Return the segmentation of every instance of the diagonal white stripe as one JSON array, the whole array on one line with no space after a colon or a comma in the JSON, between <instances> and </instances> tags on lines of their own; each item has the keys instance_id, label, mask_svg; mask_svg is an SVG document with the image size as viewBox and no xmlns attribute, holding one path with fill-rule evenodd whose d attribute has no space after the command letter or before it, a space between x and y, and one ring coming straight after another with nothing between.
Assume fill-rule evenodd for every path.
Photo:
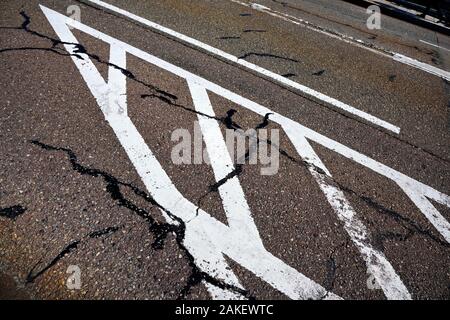
<instances>
[{"instance_id":1,"label":"diagonal white stripe","mask_svg":"<svg viewBox=\"0 0 450 320\"><path fill-rule=\"evenodd\" d=\"M336 99L321 93L313 89L293 81L273 72L244 60L197 40L187 36L168 28L107 3L99 0L86 0L90 2L120 14L152 28L176 38L220 57L224 59L242 66L289 87L293 88L335 107L365 120L366 121L398 134L400 133L400 128L390 123L361 110L347 104Z\"/></svg>"}]
</instances>

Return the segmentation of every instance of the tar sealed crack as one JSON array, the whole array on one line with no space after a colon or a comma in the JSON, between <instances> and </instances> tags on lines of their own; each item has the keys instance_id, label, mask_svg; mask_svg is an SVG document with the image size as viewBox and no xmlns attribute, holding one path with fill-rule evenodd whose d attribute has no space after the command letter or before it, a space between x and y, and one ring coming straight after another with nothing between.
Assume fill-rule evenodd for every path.
<instances>
[{"instance_id":1,"label":"tar sealed crack","mask_svg":"<svg viewBox=\"0 0 450 320\"><path fill-rule=\"evenodd\" d=\"M64 42L56 38L51 37L28 28L31 23L31 18L23 10L20 13L24 20L20 27L0 27L0 29L22 30L34 36L50 41L52 45L50 48L34 47L30 47L8 48L0 49L0 53L12 51L22 51L31 50L46 51L65 56L74 56L79 59L84 60L83 55L87 56L101 64L104 64L118 70L129 79L138 83L148 88L156 94L169 99L177 100L177 96L138 79L135 76L132 72L108 61L104 61L97 55L88 52L86 47L78 43ZM61 45L70 45L74 47L73 52L75 53L69 53L61 47Z\"/></svg>"},{"instance_id":2,"label":"tar sealed crack","mask_svg":"<svg viewBox=\"0 0 450 320\"><path fill-rule=\"evenodd\" d=\"M221 36L223 37L219 37L218 39L223 40L234 40L241 39L241 37L239 36Z\"/></svg>"},{"instance_id":3,"label":"tar sealed crack","mask_svg":"<svg viewBox=\"0 0 450 320\"><path fill-rule=\"evenodd\" d=\"M406 231L406 233L394 233L389 231L378 233L374 235L375 244L380 250L384 250L384 242L388 240L405 241L416 235L420 235L427 238L444 247L450 248L450 244L436 236L429 230L422 228L418 223L396 211L385 207L369 197L357 194L355 191L336 182L334 183L342 190L357 197L373 208L378 212L392 219Z\"/></svg>"},{"instance_id":4,"label":"tar sealed crack","mask_svg":"<svg viewBox=\"0 0 450 320\"><path fill-rule=\"evenodd\" d=\"M265 33L266 31L267 30L255 29L246 29L241 32L241 36L244 33ZM241 38L240 34L239 36L222 36L217 38L217 39L224 40L236 40L241 39Z\"/></svg>"},{"instance_id":5,"label":"tar sealed crack","mask_svg":"<svg viewBox=\"0 0 450 320\"><path fill-rule=\"evenodd\" d=\"M55 265L62 259L70 253L76 250L81 242L85 241L89 238L93 239L103 237L114 233L118 231L121 227L110 227L92 232L86 236L81 239L72 242L65 246L59 254L55 257L44 267L38 271L35 271L37 267L43 261L40 261L32 268L28 274L26 279L26 283L31 283L35 281L39 277Z\"/></svg>"},{"instance_id":6,"label":"tar sealed crack","mask_svg":"<svg viewBox=\"0 0 450 320\"><path fill-rule=\"evenodd\" d=\"M320 70L316 72L315 71L312 75L316 76L320 76L324 74L325 72L325 70L321 69L323 70Z\"/></svg>"},{"instance_id":7,"label":"tar sealed crack","mask_svg":"<svg viewBox=\"0 0 450 320\"><path fill-rule=\"evenodd\" d=\"M263 33L267 32L266 30L256 29L248 29L244 30L241 32L246 33Z\"/></svg>"},{"instance_id":8,"label":"tar sealed crack","mask_svg":"<svg viewBox=\"0 0 450 320\"><path fill-rule=\"evenodd\" d=\"M273 115L273 113L266 113L264 117L262 122L256 126L256 130L259 129L261 129L267 127L269 123L269 119L270 115Z\"/></svg>"},{"instance_id":9,"label":"tar sealed crack","mask_svg":"<svg viewBox=\"0 0 450 320\"><path fill-rule=\"evenodd\" d=\"M235 109L231 109L227 111L226 116L223 121L223 122L227 128L228 129L233 129L233 130L237 129L241 129L241 127L234 122L232 118L237 112Z\"/></svg>"},{"instance_id":10,"label":"tar sealed crack","mask_svg":"<svg viewBox=\"0 0 450 320\"><path fill-rule=\"evenodd\" d=\"M251 149L256 150L253 145L249 145L242 159L237 159L239 160L234 169L222 179L217 182L209 187L210 192L217 192L219 187L226 183L229 180L241 174L243 170L243 164L251 155ZM231 109L227 112L227 116L224 121L228 129L232 129L239 133L243 134L241 126L233 122L231 118L238 111ZM266 127L269 123L269 117L274 113L267 113L263 118L262 122L256 125L255 130L261 129ZM258 145L261 141L258 136L254 137L249 135L249 139L253 139L255 144ZM270 140L266 140L263 142L269 143Z\"/></svg>"},{"instance_id":11,"label":"tar sealed crack","mask_svg":"<svg viewBox=\"0 0 450 320\"><path fill-rule=\"evenodd\" d=\"M249 159L251 155L251 150L255 150L254 145L258 146L261 141L258 136L254 137L249 135L249 138L254 140L253 145L249 145L242 159L238 159L237 163L234 169L223 178L213 184L209 186L209 191L200 197L197 203L197 216L202 202L204 198L213 192L218 192L219 188L231 179L239 176L243 171L244 164L242 163ZM227 113L227 117L225 117L224 122L228 129L232 129L239 133L244 134L241 127L232 120L233 115L238 112L234 109L230 109ZM261 129L266 127L269 123L269 117L274 113L267 113L263 118L262 122L256 125L255 130ZM270 140L264 140L264 142L270 144Z\"/></svg>"},{"instance_id":12,"label":"tar sealed crack","mask_svg":"<svg viewBox=\"0 0 450 320\"><path fill-rule=\"evenodd\" d=\"M393 210L386 208L374 200L366 196L358 194L357 192L339 183L327 175L325 171L309 162L305 160L295 158L282 149L278 146L276 146L280 154L291 161L308 169L312 170L321 175L326 179L329 184L334 185L343 191L345 191L359 198L371 207L384 214L389 216L402 226L406 230L406 234L396 234L391 232L375 235L375 239L378 244L380 249L384 249L383 241L390 240L394 240L405 241L417 234L428 238L440 245L449 248L450 244L436 236L430 231L422 228L418 223ZM210 193L218 191L218 188L227 182L228 180L240 175L243 171L243 165L237 165L236 168L225 177L218 182L209 187L209 192L201 197L200 200ZM262 128L267 126L270 114L266 114L261 124L257 125L256 128ZM230 119L237 111L232 109L227 112L227 117ZM224 122L226 123L228 128L236 130L235 123L232 127L229 120ZM269 145L273 144L269 138L263 141ZM245 159L249 158L250 146L245 155ZM255 136L256 144L261 142L259 138Z\"/></svg>"},{"instance_id":13,"label":"tar sealed crack","mask_svg":"<svg viewBox=\"0 0 450 320\"><path fill-rule=\"evenodd\" d=\"M19 216L23 214L27 209L23 207L20 205L15 205L10 207L4 208L0 208L0 216L3 217L5 217L14 220Z\"/></svg>"},{"instance_id":14,"label":"tar sealed crack","mask_svg":"<svg viewBox=\"0 0 450 320\"><path fill-rule=\"evenodd\" d=\"M344 248L348 246L349 242L349 239L345 242L335 247L330 253L326 262L327 272L326 281L325 279L324 288L326 289L326 293L325 294L321 299L322 300L328 297L328 296L334 289L336 280L338 265L337 265L335 256L338 249Z\"/></svg>"},{"instance_id":15,"label":"tar sealed crack","mask_svg":"<svg viewBox=\"0 0 450 320\"><path fill-rule=\"evenodd\" d=\"M74 169L81 174L102 178L107 185L107 191L118 204L128 209L147 221L150 230L155 236L154 248L159 249L163 247L164 241L169 233L174 233L178 244L185 253L192 269L192 273L186 286L180 293L180 297L184 298L189 292L192 287L203 281L209 282L222 288L231 290L249 296L247 292L235 287L231 286L211 277L197 268L193 258L183 244L185 225L181 220L162 207L143 191L131 185L120 181L114 177L100 170L87 168L79 164L75 155L70 149L58 148L43 144L37 141L31 142L48 151L62 151L67 153ZM230 119L234 113L223 118L219 118L204 114L175 102L176 96L138 79L130 71L102 60L96 55L88 53L85 47L76 43L66 43L29 29L30 19L22 10L21 14L24 19L23 24L19 28L5 27L1 29L16 29L23 30L35 36L51 41L52 45L50 48L28 48L29 50L44 50L59 54L68 55L83 59L82 53L99 62L118 69L130 79L142 84L154 92L150 94L143 94L141 98L156 98L168 104L218 121L233 129L241 128ZM165 224L156 222L146 210L138 207L124 197L120 190L120 186L127 187L150 203L166 212L172 220L176 221L179 225ZM401 224L407 224L414 232L428 237L439 243L448 247L447 243L436 237L428 231L423 229L414 222L391 210L384 208L371 199L357 194L352 190L335 183L343 189L354 194L362 199L371 206L376 208L381 212L389 215ZM297 159L289 155L286 151L279 149L281 154L290 160L307 168L311 168L319 174L326 175L323 170L302 159ZM443 161L449 161L421 147L416 146L393 135L386 133L392 137L413 147L421 150ZM55 263L78 246L76 241L67 246L56 259ZM276 58L297 62L297 60L262 53L247 53L242 59L253 55ZM75 54L63 53L57 45L75 45ZM240 174L242 167L230 173L229 178ZM405 238L400 235L385 235L383 239L392 238ZM6 49L0 49L0 53L14 50L14 47ZM28 50L25 48L15 48L19 50ZM209 189L214 190L218 189L213 186ZM265 143L272 144L269 139Z\"/></svg>"},{"instance_id":16,"label":"tar sealed crack","mask_svg":"<svg viewBox=\"0 0 450 320\"><path fill-rule=\"evenodd\" d=\"M264 53L249 52L239 57L239 59L247 59L247 58L252 56L263 57L275 58L276 59L288 61L292 62L299 63L299 61L294 59L277 55L274 54Z\"/></svg>"},{"instance_id":17,"label":"tar sealed crack","mask_svg":"<svg viewBox=\"0 0 450 320\"><path fill-rule=\"evenodd\" d=\"M154 241L152 245L154 250L160 250L164 248L165 240L169 234L174 234L176 242L179 248L184 254L191 268L191 273L186 284L180 291L179 298L184 299L190 292L193 287L203 282L209 283L224 290L228 290L234 292L251 299L253 298L247 291L235 286L226 283L209 275L198 268L193 257L185 246L184 241L186 226L183 221L162 206L148 194L144 191L129 183L124 182L104 171L97 169L84 166L79 163L76 154L68 148L56 147L33 140L31 143L47 151L56 151L66 153L72 166L72 169L80 174L102 179L106 184L106 191L110 196L118 205L126 208L143 219L147 223L149 230L154 236ZM119 187L124 187L129 189L136 195L155 207L166 213L169 218L173 221L173 224L159 222L151 216L148 210L139 207L125 197ZM60 254L51 261L50 264L37 273L34 273L34 267L30 273L28 279L32 281L47 270L70 252L76 249L81 240L76 240L63 249ZM104 230L93 232L88 235L89 238L95 238L109 234L116 231L115 226Z\"/></svg>"},{"instance_id":18,"label":"tar sealed crack","mask_svg":"<svg viewBox=\"0 0 450 320\"><path fill-rule=\"evenodd\" d=\"M29 47L0 49L0 53L16 50L20 51L29 50L42 50L66 56L74 56L80 59L84 59L79 53L83 53L102 64L106 64L119 70L128 78L143 85L155 93L150 94L144 94L140 97L145 98L149 97L156 98L172 106L178 107L191 112L223 122L223 119L215 118L179 104L171 100L177 100L177 96L156 87L141 80L137 79L133 73L116 65L101 60L97 55L89 54L83 45L76 43L67 43L32 30L28 27L32 20L23 10L19 14L25 19L20 27L0 27L0 29L9 30L21 30L38 37L51 41L52 45L51 48ZM395 135L385 131L376 126L372 126L373 129L383 133L398 141L408 145L446 163L450 163L450 161L425 148L416 145ZM334 108L330 108L327 104L318 101L306 95L301 95L306 99L323 106L339 114L344 117L366 125L368 124L357 118L352 117L345 113L339 111ZM240 57L245 58L252 55L263 56L290 60L296 62L300 62L293 59L281 57L275 55L263 53L248 53ZM57 45L73 45L78 53L69 54ZM97 10L98 8L82 1L76 1ZM295 74L286 74L287 78ZM291 91L297 94L299 92ZM289 156L287 157L292 159L293 158ZM285 153L279 152L283 155Z\"/></svg>"},{"instance_id":19,"label":"tar sealed crack","mask_svg":"<svg viewBox=\"0 0 450 320\"><path fill-rule=\"evenodd\" d=\"M72 45L76 46L79 44L64 42L32 30L29 27L31 20L29 16L23 11L21 11L20 14L24 20L20 27L0 27L0 29L15 30L22 30L32 35L51 41L52 45L50 48L34 47L28 47L8 48L4 48L0 49L0 53L8 52L13 51L46 51L65 56L74 56L80 59L84 59L80 55L76 54L70 54L66 52L63 48L58 47L59 44L65 45Z\"/></svg>"},{"instance_id":20,"label":"tar sealed crack","mask_svg":"<svg viewBox=\"0 0 450 320\"><path fill-rule=\"evenodd\" d=\"M245 154L243 155L242 159L237 159L239 160L234 169L223 178L213 184L209 186L208 191L199 198L197 202L196 216L198 216L200 210L204 199L209 195L214 192L218 192L219 188L231 179L240 175L243 171L243 166L242 162L244 162L249 158L251 154L250 150L255 148L253 148L255 143L257 146L261 140L257 137L249 136L249 138L254 140L253 144L248 147ZM226 112L227 116L221 120L228 129L234 130L239 133L244 134L241 127L231 119L238 112L234 109L231 109ZM264 128L269 124L269 118L272 113L267 113L263 118L262 122L256 125L255 129L259 129ZM269 144L270 140L264 141Z\"/></svg>"},{"instance_id":21,"label":"tar sealed crack","mask_svg":"<svg viewBox=\"0 0 450 320\"><path fill-rule=\"evenodd\" d=\"M35 272L35 270L40 263L42 261L40 261L31 269L26 278L26 283L31 283L33 282L44 273L52 267L60 260L62 259L71 252L78 248L78 246L80 242L80 240L79 240L72 242L63 249L52 261L39 271Z\"/></svg>"},{"instance_id":22,"label":"tar sealed crack","mask_svg":"<svg viewBox=\"0 0 450 320\"><path fill-rule=\"evenodd\" d=\"M119 229L119 227L108 227L108 228L101 230L95 231L89 234L88 236L91 238L99 238L106 235L112 234L118 231Z\"/></svg>"}]
</instances>

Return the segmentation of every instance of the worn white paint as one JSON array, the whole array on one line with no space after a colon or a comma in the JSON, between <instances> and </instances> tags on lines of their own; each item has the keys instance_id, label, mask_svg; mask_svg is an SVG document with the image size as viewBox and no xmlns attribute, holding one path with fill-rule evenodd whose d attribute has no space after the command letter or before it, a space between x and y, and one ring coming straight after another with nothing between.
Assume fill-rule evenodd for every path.
<instances>
[{"instance_id":1,"label":"worn white paint","mask_svg":"<svg viewBox=\"0 0 450 320\"><path fill-rule=\"evenodd\" d=\"M197 114L200 126L216 181L220 181L235 169L222 133L218 123L215 119ZM229 226L233 228L241 228L241 226L248 226L247 232L251 233L254 237L259 237L255 224L251 216L250 209L245 198L244 192L240 184L237 175L218 188L221 197ZM196 111L206 115L215 116L214 111L205 88L197 83L193 80L188 79L188 84Z\"/></svg>"},{"instance_id":2,"label":"worn white paint","mask_svg":"<svg viewBox=\"0 0 450 320\"><path fill-rule=\"evenodd\" d=\"M446 71L425 63L421 62L417 60L398 53L394 53L393 58L394 60L402 63L416 68L450 81L450 72Z\"/></svg>"},{"instance_id":3,"label":"worn white paint","mask_svg":"<svg viewBox=\"0 0 450 320\"><path fill-rule=\"evenodd\" d=\"M447 51L450 51L450 49L434 44L424 40L418 40L421 42L434 47Z\"/></svg>"},{"instance_id":4,"label":"worn white paint","mask_svg":"<svg viewBox=\"0 0 450 320\"><path fill-rule=\"evenodd\" d=\"M366 121L398 134L400 133L400 128L390 123L356 108L338 100L321 93L313 89L291 80L284 77L271 71L261 67L216 48L163 26L129 12L100 0L88 0L88 1L104 8L110 10L134 20L147 26L169 35L189 44L220 57L228 61L235 63L267 77L291 88L295 89L324 102L334 107L363 119Z\"/></svg>"},{"instance_id":5,"label":"worn white paint","mask_svg":"<svg viewBox=\"0 0 450 320\"><path fill-rule=\"evenodd\" d=\"M247 207L244 195L240 195L233 191L234 199L227 195L228 187L223 186L219 191L227 205L226 210L229 226L223 224L201 209L197 211L197 207L181 195L151 151L127 114L126 100L120 97L126 89L125 76L114 67L110 67L108 83L103 79L93 63L86 54L79 54L84 60L71 56L74 62L120 142L152 197L165 208L184 222L186 226L184 244L195 259L197 266L206 273L231 285L242 288L241 284L224 259L225 255L253 273L289 297L295 299L318 299L326 296L326 299L340 299L335 294L329 293L321 286L274 256L265 249L249 211L240 209ZM40 6L44 13L61 40L65 42L78 43L68 26L78 29L106 42L111 45L111 62L122 68L126 67L125 51L152 63L152 56L74 20L68 20L65 16L45 7ZM196 84L196 79L192 78L191 87L198 107L209 107L203 105L206 101L204 89ZM224 298L239 297L235 293L206 284L214 298ZM225 168L215 161L215 174L220 176ZM65 48L70 53L75 53L75 46L67 44ZM159 67L166 67L173 71L175 67L165 62ZM230 180L232 186L241 188L239 184ZM207 146L212 147L215 142L207 140ZM214 126L206 122L205 127L211 126L214 134ZM170 223L174 221L166 215ZM238 202L236 206L231 201ZM191 75L187 71L184 75ZM229 153L225 147L224 152Z\"/></svg>"},{"instance_id":6,"label":"worn white paint","mask_svg":"<svg viewBox=\"0 0 450 320\"><path fill-rule=\"evenodd\" d=\"M238 179L231 179L219 189L230 225L226 226L201 209L197 211L196 206L183 197L173 184L156 158L152 153L126 113L125 76L110 67L109 82L105 82L87 55L82 55L84 60L72 57L104 114L150 193L158 202L186 223L185 243L200 269L237 287L242 287L233 272L227 268L223 255L235 261L289 297L298 299L327 297L332 299L339 298L331 292L327 296L324 288L271 254L264 248L253 220ZM368 233L342 192L333 184L330 173L307 141L313 141L360 164L397 183L406 194L446 240L450 242L450 223L430 204L429 198L450 208L450 197L377 161L320 134L263 106L145 52L80 23L45 7L40 6L62 41L78 43L66 24L111 44L111 62L126 68L125 53L131 54L187 80L192 95L195 108L209 115L214 115L207 91L217 94L262 116L272 112L271 120L279 124L287 134L301 156L312 165L324 170L324 175L311 168L311 172L367 264L368 271L372 274L388 299L410 299L411 295L385 256L370 245ZM232 164L217 123L205 117L199 117L216 179L220 179L232 170ZM218 298L236 297L235 293L225 291L207 284L212 296ZM67 51L73 53L74 45L65 45Z\"/></svg>"},{"instance_id":7,"label":"worn white paint","mask_svg":"<svg viewBox=\"0 0 450 320\"><path fill-rule=\"evenodd\" d=\"M230 0L230 1L259 11L297 25L302 26L314 31L356 46L391 59L442 78L450 81L450 72L425 63L398 53L367 43L365 41L334 31L324 29L326 28L319 27L303 19L287 14L253 2L245 2L237 0Z\"/></svg>"},{"instance_id":8,"label":"worn white paint","mask_svg":"<svg viewBox=\"0 0 450 320\"><path fill-rule=\"evenodd\" d=\"M370 238L369 233L363 223L357 218L357 214L350 203L346 198L344 194L338 187L333 184L330 173L311 146L300 128L285 128L287 134L300 156L308 161L312 166L308 168L325 195L328 201L343 224L345 229L353 242L359 250L368 268L368 273L372 274L380 287L388 298L398 300L411 299L411 296L392 266L382 252L374 248L370 243ZM316 168L319 168L327 173L327 175L318 173Z\"/></svg>"}]
</instances>

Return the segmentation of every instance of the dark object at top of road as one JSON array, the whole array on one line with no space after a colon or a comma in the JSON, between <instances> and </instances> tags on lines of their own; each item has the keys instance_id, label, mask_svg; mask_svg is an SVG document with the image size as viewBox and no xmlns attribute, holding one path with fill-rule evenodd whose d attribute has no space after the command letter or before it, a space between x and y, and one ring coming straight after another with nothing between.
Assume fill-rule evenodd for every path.
<instances>
[{"instance_id":1,"label":"dark object at top of road","mask_svg":"<svg viewBox=\"0 0 450 320\"><path fill-rule=\"evenodd\" d=\"M412 9L421 12L421 17L424 18L428 15L439 19L440 21L448 26L450 25L450 0L393 0L393 2L406 8Z\"/></svg>"},{"instance_id":2,"label":"dark object at top of road","mask_svg":"<svg viewBox=\"0 0 450 320\"><path fill-rule=\"evenodd\" d=\"M371 5L378 5L380 8L382 13L389 16L415 24L420 26L446 35L450 35L450 0L388 0L381 2L374 0L342 0L365 8ZM440 20L437 23L436 20Z\"/></svg>"}]
</instances>

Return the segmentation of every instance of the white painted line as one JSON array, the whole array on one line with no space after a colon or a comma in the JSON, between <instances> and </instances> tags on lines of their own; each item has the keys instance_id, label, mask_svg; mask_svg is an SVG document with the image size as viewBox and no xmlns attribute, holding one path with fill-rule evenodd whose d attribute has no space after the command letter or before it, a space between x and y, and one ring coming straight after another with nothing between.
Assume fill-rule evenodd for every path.
<instances>
[{"instance_id":1,"label":"white painted line","mask_svg":"<svg viewBox=\"0 0 450 320\"><path fill-rule=\"evenodd\" d=\"M226 210L229 225L222 223L184 197L173 183L127 114L127 100L119 97L126 92L126 79L124 74L114 67L109 67L109 78L107 83L103 78L87 54L78 53L83 59L73 56L76 52L75 44L79 43L69 28L70 26L110 44L112 62L121 68L126 68L126 52L176 74L180 71L190 83L197 108L209 108L204 86L199 86L199 77L192 74L140 50L46 7L39 5L60 39L68 44L64 45L82 76L104 115L150 194L159 204L184 222L186 227L183 244L194 258L198 268L212 277L221 280L227 284L242 288L238 279L225 260L224 255L233 260L265 281L271 286L293 299L342 299L301 273L267 251L264 246L251 216L238 217L238 215L250 215L250 211L231 212ZM209 283L207 286L213 298L223 299L238 298L239 294L215 286ZM223 168L216 162L215 174L220 175ZM215 127L208 123L204 126L215 131ZM170 216L166 216L170 224L175 222ZM208 141L207 146L215 145L215 141ZM223 151L228 154L226 147Z\"/></svg>"},{"instance_id":2,"label":"white painted line","mask_svg":"<svg viewBox=\"0 0 450 320\"><path fill-rule=\"evenodd\" d=\"M247 3L237 0L229 0L232 2L254 9L283 20L308 29L328 36L345 42L357 46L361 48L366 49L378 54L389 56L389 53L380 48L374 47L368 47L364 41L333 31L322 28L315 25L303 19L284 13L274 10L256 3Z\"/></svg>"},{"instance_id":3,"label":"white painted line","mask_svg":"<svg viewBox=\"0 0 450 320\"><path fill-rule=\"evenodd\" d=\"M332 177L330 173L311 146L302 131L298 129L288 129L286 132L298 153L303 159L307 159L314 167L309 167L309 170L321 189L333 209L353 242L360 252L367 266L368 272L373 275L378 284L389 299L400 300L410 300L411 296L407 289L398 275L383 253L372 246L370 242L371 237L362 221L358 219L357 214L343 192L328 179L327 180L325 175L317 173L316 167L326 171L328 177Z\"/></svg>"},{"instance_id":4,"label":"white painted line","mask_svg":"<svg viewBox=\"0 0 450 320\"><path fill-rule=\"evenodd\" d=\"M429 42L424 40L418 40L421 42L431 46L436 47L443 50L448 51L450 52L450 49L446 48L443 47Z\"/></svg>"},{"instance_id":5,"label":"white painted line","mask_svg":"<svg viewBox=\"0 0 450 320\"><path fill-rule=\"evenodd\" d=\"M416 68L437 76L439 76L445 79L450 81L450 72L443 71L443 70L425 63L419 61L401 54L395 53L393 57L394 60L410 66L412 66Z\"/></svg>"},{"instance_id":6,"label":"white painted line","mask_svg":"<svg viewBox=\"0 0 450 320\"><path fill-rule=\"evenodd\" d=\"M213 118L202 116L203 113L210 116L215 114L206 90L203 86L199 85L193 80L188 79L188 84L195 108L200 114L197 114L199 123L210 161L215 177L216 181L222 180L231 172L235 169L233 162L231 158L221 130L218 122ZM248 226L254 226L246 230L255 236L259 234L251 216L251 212L245 197L244 192L237 177L235 176L219 187L219 193L222 199L223 207L228 218L228 222L229 226L238 228L243 225Z\"/></svg>"},{"instance_id":7,"label":"white painted line","mask_svg":"<svg viewBox=\"0 0 450 320\"><path fill-rule=\"evenodd\" d=\"M261 5L256 3L248 2L244 2L237 0L230 0L230 1L265 13L291 23L305 27L309 29L356 46L386 57L388 57L394 60L442 78L450 81L450 72L419 61L417 60L403 55L365 42L365 41L333 31L315 25L305 20Z\"/></svg>"},{"instance_id":8,"label":"white painted line","mask_svg":"<svg viewBox=\"0 0 450 320\"><path fill-rule=\"evenodd\" d=\"M273 72L251 63L204 43L141 17L122 9L99 0L86 0L88 1L102 7L115 12L164 33L211 53L231 62L235 63L253 71L263 75L282 84L300 91L306 94L365 120L366 121L398 134L400 133L400 128L392 124L338 100L328 96L308 87L293 81Z\"/></svg>"},{"instance_id":9,"label":"white painted line","mask_svg":"<svg viewBox=\"0 0 450 320\"><path fill-rule=\"evenodd\" d=\"M241 289L239 281L227 265L224 255L230 258L288 296L295 299L317 298L338 299L337 296L274 256L265 249L250 213L245 207L246 203L245 197L238 189L236 200L241 204L228 206L234 211L226 210L229 226L217 221L204 210L199 209L179 192L127 115L126 99L118 99L126 90L126 80L121 72L113 72L110 67L110 78L107 84L86 54L80 54L84 60L72 58L97 101L106 119L110 124L149 192L159 203L186 223L185 246L193 256L198 267L205 272ZM430 199L450 208L450 197L371 158L314 131L261 105L130 45L118 40L47 8L40 6L61 40L70 43L78 43L67 25L71 26L111 45L111 61L124 69L126 65L126 52L187 80L196 107L214 116L207 92L212 92L262 116L272 112L271 120L279 124L287 134L300 156L310 164L322 169L326 174L319 174L317 170L310 170L353 242L359 250L367 266L369 272L373 275L388 299L410 299L411 295L384 254L370 245L368 232L342 191L331 180L331 174L311 146L309 141L314 142L347 158L395 182L446 240L450 243L450 224L432 204ZM217 179L222 177L229 162L221 159L227 151L221 141L218 125L208 121L201 126L209 137L205 139L209 154L220 151L222 155L214 155L214 173ZM236 294L208 286L213 297L232 297ZM220 194L225 202L232 200L226 192L237 192L223 187ZM65 44L68 53L76 53L73 45ZM237 178L230 186L240 186Z\"/></svg>"}]
</instances>

